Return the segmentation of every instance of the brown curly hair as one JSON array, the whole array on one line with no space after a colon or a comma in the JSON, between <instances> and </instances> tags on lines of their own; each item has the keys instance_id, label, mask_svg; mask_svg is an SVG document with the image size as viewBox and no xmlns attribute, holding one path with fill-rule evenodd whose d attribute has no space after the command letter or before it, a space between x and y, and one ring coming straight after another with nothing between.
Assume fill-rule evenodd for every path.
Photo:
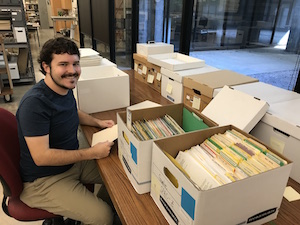
<instances>
[{"instance_id":1,"label":"brown curly hair","mask_svg":"<svg viewBox=\"0 0 300 225\"><path fill-rule=\"evenodd\" d=\"M80 57L80 53L78 48L75 42L68 38L63 37L59 37L57 38L49 39L43 46L38 59L38 63L40 64L40 71L45 75L46 75L46 71L44 69L42 65L43 62L50 66L53 58L53 54L62 54L67 53L71 55L78 55L78 57Z\"/></svg>"}]
</instances>

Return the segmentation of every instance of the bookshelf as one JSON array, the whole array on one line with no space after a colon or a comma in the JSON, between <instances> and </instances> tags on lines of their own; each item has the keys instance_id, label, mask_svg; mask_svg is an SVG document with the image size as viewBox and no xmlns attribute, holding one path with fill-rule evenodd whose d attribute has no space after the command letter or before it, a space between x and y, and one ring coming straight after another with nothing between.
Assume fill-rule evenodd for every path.
<instances>
[{"instance_id":1,"label":"bookshelf","mask_svg":"<svg viewBox=\"0 0 300 225\"><path fill-rule=\"evenodd\" d=\"M26 20L27 22L34 23L39 23L40 25L40 18L39 11L38 2L37 0L29 1L27 0L25 3Z\"/></svg>"},{"instance_id":2,"label":"bookshelf","mask_svg":"<svg viewBox=\"0 0 300 225\"><path fill-rule=\"evenodd\" d=\"M26 17L24 8L24 4L22 0L11 0L9 1L0 1L0 12L5 15L8 19L4 19L7 21L11 21L9 23L8 29L0 29L0 34L3 38L3 43L7 52L8 64L13 67L16 74L12 78L14 84L21 83L30 83L35 82L35 77L33 65L30 45L28 35L28 30L26 22ZM1 23L3 18L0 18ZM7 80L4 79L4 82L7 82Z\"/></svg>"}]
</instances>

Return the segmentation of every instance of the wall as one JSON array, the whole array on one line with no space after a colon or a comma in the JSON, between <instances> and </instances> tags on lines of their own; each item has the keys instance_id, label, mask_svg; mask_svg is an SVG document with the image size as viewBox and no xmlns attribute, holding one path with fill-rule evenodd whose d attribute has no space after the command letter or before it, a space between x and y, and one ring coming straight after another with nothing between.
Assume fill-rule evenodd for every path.
<instances>
[{"instance_id":1,"label":"wall","mask_svg":"<svg viewBox=\"0 0 300 225\"><path fill-rule=\"evenodd\" d=\"M53 27L53 23L51 19L52 13L51 14L51 10L52 9L48 10L48 5L49 3L51 9L51 0L39 0L38 2L39 6L40 18L41 22L40 27L41 25L41 29L48 29ZM75 16L77 16L77 0L72 0L72 11ZM78 30L78 27L77 28Z\"/></svg>"},{"instance_id":2,"label":"wall","mask_svg":"<svg viewBox=\"0 0 300 225\"><path fill-rule=\"evenodd\" d=\"M48 0L39 0L38 3L40 19L40 28L43 29L48 29L49 27L48 14L46 1L50 1Z\"/></svg>"}]
</instances>

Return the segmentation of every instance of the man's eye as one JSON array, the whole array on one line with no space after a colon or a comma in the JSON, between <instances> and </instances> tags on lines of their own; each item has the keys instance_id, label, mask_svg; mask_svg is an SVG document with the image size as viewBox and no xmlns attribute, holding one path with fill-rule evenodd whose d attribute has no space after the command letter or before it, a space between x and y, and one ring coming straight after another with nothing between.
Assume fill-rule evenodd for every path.
<instances>
[{"instance_id":1,"label":"man's eye","mask_svg":"<svg viewBox=\"0 0 300 225\"><path fill-rule=\"evenodd\" d=\"M67 63L62 63L59 65L63 66L67 66Z\"/></svg>"},{"instance_id":2,"label":"man's eye","mask_svg":"<svg viewBox=\"0 0 300 225\"><path fill-rule=\"evenodd\" d=\"M80 64L81 63L77 62L72 65L76 66L79 66Z\"/></svg>"}]
</instances>

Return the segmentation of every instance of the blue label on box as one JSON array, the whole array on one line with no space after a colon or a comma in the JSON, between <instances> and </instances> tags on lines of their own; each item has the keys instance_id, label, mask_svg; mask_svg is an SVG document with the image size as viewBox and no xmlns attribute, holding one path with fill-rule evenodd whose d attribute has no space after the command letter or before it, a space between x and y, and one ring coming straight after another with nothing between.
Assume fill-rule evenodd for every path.
<instances>
[{"instance_id":1,"label":"blue label on box","mask_svg":"<svg viewBox=\"0 0 300 225\"><path fill-rule=\"evenodd\" d=\"M181 202L181 206L194 221L195 207L195 199L183 188L182 187Z\"/></svg>"},{"instance_id":2,"label":"blue label on box","mask_svg":"<svg viewBox=\"0 0 300 225\"><path fill-rule=\"evenodd\" d=\"M137 164L137 150L135 146L130 142L130 146L131 156L134 162Z\"/></svg>"}]
</instances>

